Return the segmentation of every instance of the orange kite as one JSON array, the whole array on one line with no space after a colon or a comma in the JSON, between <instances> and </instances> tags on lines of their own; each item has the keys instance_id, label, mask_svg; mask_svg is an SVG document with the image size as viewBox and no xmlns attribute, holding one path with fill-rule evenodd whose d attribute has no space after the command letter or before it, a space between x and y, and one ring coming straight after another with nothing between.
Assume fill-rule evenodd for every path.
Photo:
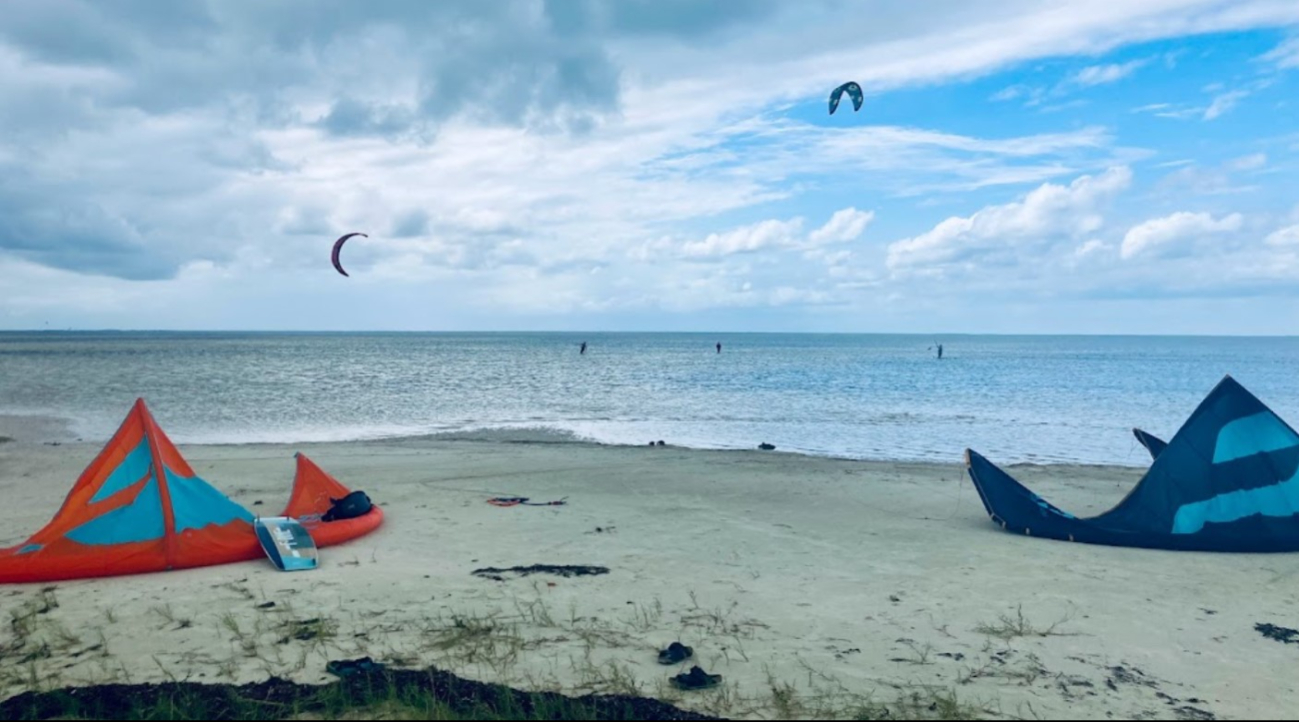
<instances>
[{"instance_id":1,"label":"orange kite","mask_svg":"<svg viewBox=\"0 0 1299 722\"><path fill-rule=\"evenodd\" d=\"M0 583L40 582L164 571L258 559L264 555L253 528L254 515L222 494L195 473L153 418L142 399L138 399L122 425L79 478L52 521L23 544L0 551ZM309 529L318 547L340 543L369 533L381 524L384 515L377 505L362 517L326 523L319 519L330 507L330 499L344 497L349 490L303 455L299 453L292 495L282 515L297 518Z\"/></svg>"}]
</instances>

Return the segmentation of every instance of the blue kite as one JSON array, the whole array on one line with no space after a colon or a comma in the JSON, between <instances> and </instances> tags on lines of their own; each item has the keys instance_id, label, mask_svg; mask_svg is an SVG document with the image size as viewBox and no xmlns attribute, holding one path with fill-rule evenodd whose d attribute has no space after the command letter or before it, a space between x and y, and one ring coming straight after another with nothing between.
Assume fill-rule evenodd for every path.
<instances>
[{"instance_id":1,"label":"blue kite","mask_svg":"<svg viewBox=\"0 0 1299 722\"><path fill-rule=\"evenodd\" d=\"M829 101L829 113L833 115L837 109L841 100L843 94L847 92L852 100L854 111L859 111L863 104L863 93L862 89L858 83L850 81L834 89L831 94Z\"/></svg>"},{"instance_id":2,"label":"blue kite","mask_svg":"<svg viewBox=\"0 0 1299 722\"><path fill-rule=\"evenodd\" d=\"M1147 449L1152 459L1156 459L1167 446L1167 442L1139 428L1134 428L1133 433L1139 443Z\"/></svg>"},{"instance_id":3,"label":"blue kite","mask_svg":"<svg viewBox=\"0 0 1299 722\"><path fill-rule=\"evenodd\" d=\"M1255 553L1299 551L1299 435L1291 427L1229 375L1214 388L1164 448L1147 446L1155 461L1130 494L1108 513L1082 520L1046 502L981 455L966 449L967 470L992 520L1009 532L1082 543L1170 550Z\"/></svg>"}]
</instances>

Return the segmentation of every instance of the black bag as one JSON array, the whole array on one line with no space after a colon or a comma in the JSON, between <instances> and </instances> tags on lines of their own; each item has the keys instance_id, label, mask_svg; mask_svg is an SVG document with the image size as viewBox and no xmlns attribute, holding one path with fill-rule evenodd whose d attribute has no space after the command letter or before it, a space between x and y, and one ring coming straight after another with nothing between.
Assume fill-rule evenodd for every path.
<instances>
[{"instance_id":1,"label":"black bag","mask_svg":"<svg viewBox=\"0 0 1299 722\"><path fill-rule=\"evenodd\" d=\"M322 521L327 522L349 519L363 516L371 510L373 504L365 492L358 490L350 493L342 499L330 499L332 508L322 516Z\"/></svg>"}]
</instances>

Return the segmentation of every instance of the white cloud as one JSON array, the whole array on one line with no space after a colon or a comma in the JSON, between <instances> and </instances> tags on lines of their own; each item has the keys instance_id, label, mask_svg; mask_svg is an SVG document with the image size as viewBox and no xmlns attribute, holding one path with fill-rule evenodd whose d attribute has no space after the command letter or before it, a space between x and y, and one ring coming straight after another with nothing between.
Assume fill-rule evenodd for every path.
<instances>
[{"instance_id":1,"label":"white cloud","mask_svg":"<svg viewBox=\"0 0 1299 722\"><path fill-rule=\"evenodd\" d=\"M718 214L771 217L761 205L779 199L793 216L801 194L824 192L865 206L879 197L939 190L947 203L967 202L946 193L1011 185L1024 188L1132 162L1141 151L1119 147L1108 128L1047 125L1042 131L999 128L987 135L957 132L928 117L924 127L871 125L870 106L834 128L782 119L788 104L815 101L848 76L871 93L976 78L1037 58L1100 54L1125 43L1296 21L1299 5L1268 0L1173 0L1068 4L1019 0L989 8L942 0L913 0L893 12L841 3L707 3L645 2L355 3L321 0L318 13L253 2L130 4L7 2L0 21L0 218L0 252L7 260L114 276L102 285L64 272L23 290L24 299L87 299L71 290L83 284L123 299L139 283L207 270L243 280L203 285L168 307L81 301L80 311L100 325L186 322L186 306L220 327L261 325L270 306L280 327L427 323L423 309L441 300L454 317L535 308L538 295L554 296L556 310L655 305L669 288L692 294L700 308L715 300L704 291L667 285L687 268L709 273L745 258L762 267L770 250L784 251L776 277L753 281L754 294L815 287L828 270L882 264L882 247L815 253L813 244L861 236L871 212L842 213L812 232L785 219L708 235ZM1067 239L1071 251L1101 219L1071 186L1047 185L1078 201L1061 211L1032 193L1019 211L983 212L955 242L996 251L984 227L1007 226L1015 244L1032 244L1035 230ZM316 293L333 236L354 229L372 233L349 248L347 304ZM707 264L677 262L688 246L693 259L723 259ZM901 247L898 262L929 252ZM1050 223L1029 218L1038 206Z\"/></svg>"},{"instance_id":2,"label":"white cloud","mask_svg":"<svg viewBox=\"0 0 1299 722\"><path fill-rule=\"evenodd\" d=\"M1172 195L1183 196L1188 192L1200 195L1214 195L1237 194L1255 191L1260 186L1239 184L1233 179L1234 174L1256 171L1267 166L1268 156L1264 153L1255 153L1228 160L1216 167L1201 167L1192 162L1175 164L1178 168L1160 180L1156 187L1159 192ZM1174 167L1174 163L1167 166Z\"/></svg>"},{"instance_id":3,"label":"white cloud","mask_svg":"<svg viewBox=\"0 0 1299 722\"><path fill-rule=\"evenodd\" d=\"M815 245L853 241L859 237L874 218L874 211L863 212L851 207L836 212L826 224L812 232L809 236L809 241Z\"/></svg>"},{"instance_id":4,"label":"white cloud","mask_svg":"<svg viewBox=\"0 0 1299 722\"><path fill-rule=\"evenodd\" d=\"M1030 91L1026 86L1018 85L1013 85L1005 88L991 96L990 100L996 102L1001 102L1015 100Z\"/></svg>"},{"instance_id":5,"label":"white cloud","mask_svg":"<svg viewBox=\"0 0 1299 722\"><path fill-rule=\"evenodd\" d=\"M1109 248L1108 244L1098 239L1091 239L1076 248L1074 252L1074 256L1079 259L1094 255Z\"/></svg>"},{"instance_id":6,"label":"white cloud","mask_svg":"<svg viewBox=\"0 0 1299 722\"><path fill-rule=\"evenodd\" d=\"M1098 65L1086 67L1073 76L1072 81L1078 85L1089 86L1112 83L1127 77L1146 64L1148 60L1135 60L1126 63Z\"/></svg>"},{"instance_id":7,"label":"white cloud","mask_svg":"<svg viewBox=\"0 0 1299 722\"><path fill-rule=\"evenodd\" d=\"M1100 206L1131 185L1132 173L1128 167L1114 167L1097 176L1083 175L1067 186L1046 183L1026 195L1022 201L986 207L967 217L950 217L926 233L892 243L888 249L887 266L896 271L969 261L981 256L999 255L1010 252L1018 245L1041 245L1094 232L1104 224L1099 211Z\"/></svg>"},{"instance_id":8,"label":"white cloud","mask_svg":"<svg viewBox=\"0 0 1299 722\"><path fill-rule=\"evenodd\" d=\"M1156 112L1155 115L1159 117L1183 120L1203 115L1205 108L1201 107L1190 107L1175 110L1171 110Z\"/></svg>"},{"instance_id":9,"label":"white cloud","mask_svg":"<svg viewBox=\"0 0 1299 722\"><path fill-rule=\"evenodd\" d=\"M709 234L703 241L688 242L682 246L682 256L689 258L702 258L726 256L738 253L752 252L770 248L791 247L797 243L804 219L796 218L788 221L768 220L722 233Z\"/></svg>"},{"instance_id":10,"label":"white cloud","mask_svg":"<svg viewBox=\"0 0 1299 722\"><path fill-rule=\"evenodd\" d=\"M1203 119L1207 121L1215 119L1234 108L1240 100L1248 96L1249 92L1242 90L1234 90L1216 96L1204 112Z\"/></svg>"},{"instance_id":11,"label":"white cloud","mask_svg":"<svg viewBox=\"0 0 1299 722\"><path fill-rule=\"evenodd\" d=\"M1233 213L1216 220L1208 213L1177 212L1167 216L1146 221L1130 229L1124 236L1119 253L1124 260L1138 255L1164 249L1174 242L1195 240L1206 236L1239 230L1244 217L1238 213Z\"/></svg>"},{"instance_id":12,"label":"white cloud","mask_svg":"<svg viewBox=\"0 0 1299 722\"><path fill-rule=\"evenodd\" d=\"M804 219L800 217L785 220L771 219L708 235L701 240L690 241L677 245L669 236L645 243L631 251L632 256L640 260L660 259L664 253L678 247L680 257L687 259L719 259L740 254L771 250L801 250L811 254L810 258L820 259L831 266L846 259L848 255L827 252L822 247L831 244L846 243L857 239L874 218L874 212L849 207L838 211L823 225L807 234L803 233Z\"/></svg>"},{"instance_id":13,"label":"white cloud","mask_svg":"<svg viewBox=\"0 0 1299 722\"><path fill-rule=\"evenodd\" d=\"M1263 60L1275 63L1277 67L1282 69L1299 68L1299 36L1290 38L1271 51L1260 57Z\"/></svg>"},{"instance_id":14,"label":"white cloud","mask_svg":"<svg viewBox=\"0 0 1299 722\"><path fill-rule=\"evenodd\" d=\"M1299 224L1295 224L1278 230L1273 232L1266 237L1265 242L1268 246L1281 247L1299 246Z\"/></svg>"},{"instance_id":15,"label":"white cloud","mask_svg":"<svg viewBox=\"0 0 1299 722\"><path fill-rule=\"evenodd\" d=\"M1227 163L1227 169L1234 171L1240 171L1257 170L1267 165L1268 157L1265 153L1260 152L1233 159Z\"/></svg>"}]
</instances>

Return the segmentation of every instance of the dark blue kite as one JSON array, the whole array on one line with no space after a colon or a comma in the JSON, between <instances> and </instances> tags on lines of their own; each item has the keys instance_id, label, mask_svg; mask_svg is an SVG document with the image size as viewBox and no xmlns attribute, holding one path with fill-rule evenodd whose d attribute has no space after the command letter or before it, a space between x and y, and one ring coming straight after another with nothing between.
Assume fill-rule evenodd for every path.
<instances>
[{"instance_id":1,"label":"dark blue kite","mask_svg":"<svg viewBox=\"0 0 1299 722\"><path fill-rule=\"evenodd\" d=\"M1225 552L1299 552L1299 434L1228 375L1209 394L1184 425L1155 457L1151 467L1130 494L1111 511L1089 519L1078 519L1044 501L979 454L966 449L968 471L991 518L1009 532L1093 544L1177 550Z\"/></svg>"},{"instance_id":2,"label":"dark blue kite","mask_svg":"<svg viewBox=\"0 0 1299 722\"><path fill-rule=\"evenodd\" d=\"M834 89L830 95L829 104L829 112L832 116L837 109L843 94L847 92L851 98L854 107L854 111L859 111L863 104L863 91L858 83L850 81Z\"/></svg>"},{"instance_id":3,"label":"dark blue kite","mask_svg":"<svg viewBox=\"0 0 1299 722\"><path fill-rule=\"evenodd\" d=\"M1136 438L1149 453L1152 459L1156 459L1167 446L1167 442L1139 428L1134 428L1133 433Z\"/></svg>"}]
</instances>

